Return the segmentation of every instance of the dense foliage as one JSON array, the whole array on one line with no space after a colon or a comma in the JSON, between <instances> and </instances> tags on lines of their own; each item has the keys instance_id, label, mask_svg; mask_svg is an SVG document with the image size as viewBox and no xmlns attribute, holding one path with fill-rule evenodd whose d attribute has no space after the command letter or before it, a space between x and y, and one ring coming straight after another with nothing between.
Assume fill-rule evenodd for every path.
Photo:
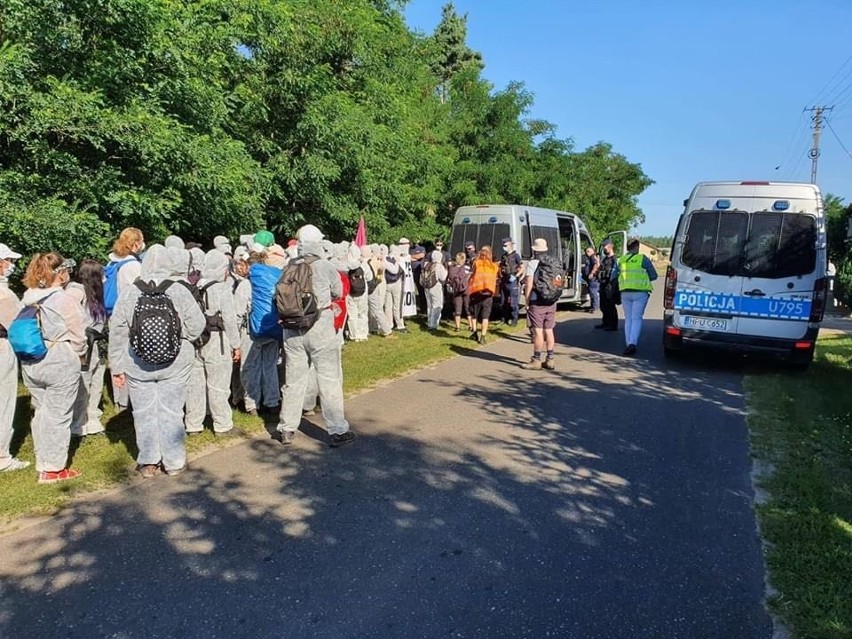
<instances>
[{"instance_id":1,"label":"dense foliage","mask_svg":"<svg viewBox=\"0 0 852 639\"><path fill-rule=\"evenodd\" d=\"M286 235L308 220L333 237L351 237L361 215L365 215L372 239L387 240L400 234L425 238L442 232L460 204L519 202L580 212L597 232L632 226L644 219L635 199L651 183L642 170L602 142L579 152L548 123L527 118L534 99L519 82L498 91L482 77L483 57L466 46L466 18L447 5L434 35L415 34L406 26L398 2L377 0L10 0L0 3L0 239L28 252L56 247L75 257L101 255L119 228L134 224L155 240L171 232L204 242L219 233L231 236L265 227Z\"/></svg>"}]
</instances>

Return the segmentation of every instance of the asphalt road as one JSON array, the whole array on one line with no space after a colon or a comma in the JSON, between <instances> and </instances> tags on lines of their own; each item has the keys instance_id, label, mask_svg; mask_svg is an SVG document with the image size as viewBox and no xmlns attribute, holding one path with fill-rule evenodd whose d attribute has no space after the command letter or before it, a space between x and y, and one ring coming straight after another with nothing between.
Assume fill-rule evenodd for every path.
<instances>
[{"instance_id":1,"label":"asphalt road","mask_svg":"<svg viewBox=\"0 0 852 639\"><path fill-rule=\"evenodd\" d=\"M348 416L359 436L354 445L334 450L324 446L321 430L306 423L290 450L268 439L254 439L196 460L190 471L176 478L160 477L87 503L77 503L49 520L0 538L0 637L271 637L364 638L368 637L769 638L773 629L763 606L763 566L753 510L741 376L735 369L705 368L701 362L670 364L662 360L659 299L648 312L637 359L622 359L623 336L593 330L593 317L574 312L558 326L557 371L523 371L517 365L529 357L530 347L521 335L474 351L460 338L457 357L348 401Z\"/></svg>"}]
</instances>

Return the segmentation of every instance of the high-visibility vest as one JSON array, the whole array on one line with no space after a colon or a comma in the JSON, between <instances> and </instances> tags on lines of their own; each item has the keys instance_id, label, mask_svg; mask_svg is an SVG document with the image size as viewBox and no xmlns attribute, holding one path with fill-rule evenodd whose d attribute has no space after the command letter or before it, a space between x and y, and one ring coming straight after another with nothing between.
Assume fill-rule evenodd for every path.
<instances>
[{"instance_id":1,"label":"high-visibility vest","mask_svg":"<svg viewBox=\"0 0 852 639\"><path fill-rule=\"evenodd\" d=\"M629 253L618 259L619 271L618 277L619 289L622 291L637 291L652 292L652 285L648 273L643 267L644 255Z\"/></svg>"},{"instance_id":2,"label":"high-visibility vest","mask_svg":"<svg viewBox=\"0 0 852 639\"><path fill-rule=\"evenodd\" d=\"M468 291L471 295L487 290L493 295L497 289L496 282L500 264L489 260L480 259L476 259L473 264L474 272L470 279Z\"/></svg>"}]
</instances>

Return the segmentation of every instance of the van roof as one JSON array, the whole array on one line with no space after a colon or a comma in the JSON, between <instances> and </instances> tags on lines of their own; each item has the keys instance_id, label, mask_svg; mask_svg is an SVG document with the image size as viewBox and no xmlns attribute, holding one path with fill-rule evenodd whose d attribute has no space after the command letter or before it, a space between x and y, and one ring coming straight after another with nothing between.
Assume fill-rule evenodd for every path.
<instances>
[{"instance_id":1,"label":"van roof","mask_svg":"<svg viewBox=\"0 0 852 639\"><path fill-rule=\"evenodd\" d=\"M766 197L800 199L821 198L820 191L817 185L810 183L793 182L749 181L716 181L697 183L692 192L691 197L723 197L727 196L752 197Z\"/></svg>"}]
</instances>

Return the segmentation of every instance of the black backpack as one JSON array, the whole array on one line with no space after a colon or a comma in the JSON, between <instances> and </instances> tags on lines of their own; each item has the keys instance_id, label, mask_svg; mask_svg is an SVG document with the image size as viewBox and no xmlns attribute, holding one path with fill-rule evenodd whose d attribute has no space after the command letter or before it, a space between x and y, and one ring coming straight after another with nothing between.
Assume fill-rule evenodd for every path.
<instances>
[{"instance_id":1,"label":"black backpack","mask_svg":"<svg viewBox=\"0 0 852 639\"><path fill-rule=\"evenodd\" d=\"M348 275L350 286L350 296L355 297L361 297L367 290L367 286L364 273L363 268L359 266L348 271Z\"/></svg>"},{"instance_id":2,"label":"black backpack","mask_svg":"<svg viewBox=\"0 0 852 639\"><path fill-rule=\"evenodd\" d=\"M454 294L459 294L464 293L467 289L470 277L470 271L466 265L461 265L451 264L448 269L447 287L448 291Z\"/></svg>"},{"instance_id":3,"label":"black backpack","mask_svg":"<svg viewBox=\"0 0 852 639\"><path fill-rule=\"evenodd\" d=\"M209 314L209 304L207 298L208 291L211 287L219 282L207 282L200 290L197 286L192 285L188 285L194 297L199 304L201 310L205 317L205 326L200 336L192 343L199 349L205 346L212 337L212 333L216 332L220 332L220 342L224 341L221 334L224 329L224 324L220 310L212 315Z\"/></svg>"},{"instance_id":4,"label":"black backpack","mask_svg":"<svg viewBox=\"0 0 852 639\"><path fill-rule=\"evenodd\" d=\"M561 265L552 257L548 255L542 255L539 259L539 263L535 271L533 287L537 297L537 302L542 305L549 305L558 301L562 294L564 285L564 274Z\"/></svg>"},{"instance_id":5,"label":"black backpack","mask_svg":"<svg viewBox=\"0 0 852 639\"><path fill-rule=\"evenodd\" d=\"M306 257L290 261L284 269L275 288L275 302L279 318L279 323L283 328L293 330L308 330L315 324L319 317L322 309L318 308L313 287L313 277L311 264L319 258L313 257Z\"/></svg>"},{"instance_id":6,"label":"black backpack","mask_svg":"<svg viewBox=\"0 0 852 639\"><path fill-rule=\"evenodd\" d=\"M386 282L391 284L399 281L403 274L402 267L396 273L392 273L386 269L384 277ZM391 263L396 264L397 262L394 258ZM393 258L388 258L389 262Z\"/></svg>"},{"instance_id":7,"label":"black backpack","mask_svg":"<svg viewBox=\"0 0 852 639\"><path fill-rule=\"evenodd\" d=\"M368 294L372 294L376 289L380 283L380 282L371 264L370 265L368 261L367 266L370 270L372 274L372 278L367 282L367 290Z\"/></svg>"},{"instance_id":8,"label":"black backpack","mask_svg":"<svg viewBox=\"0 0 852 639\"><path fill-rule=\"evenodd\" d=\"M141 293L135 303L129 334L129 342L137 357L145 363L156 365L169 365L177 358L181 347L182 323L169 296L165 293L173 282L168 279L156 286L151 282L137 280L135 284Z\"/></svg>"}]
</instances>

